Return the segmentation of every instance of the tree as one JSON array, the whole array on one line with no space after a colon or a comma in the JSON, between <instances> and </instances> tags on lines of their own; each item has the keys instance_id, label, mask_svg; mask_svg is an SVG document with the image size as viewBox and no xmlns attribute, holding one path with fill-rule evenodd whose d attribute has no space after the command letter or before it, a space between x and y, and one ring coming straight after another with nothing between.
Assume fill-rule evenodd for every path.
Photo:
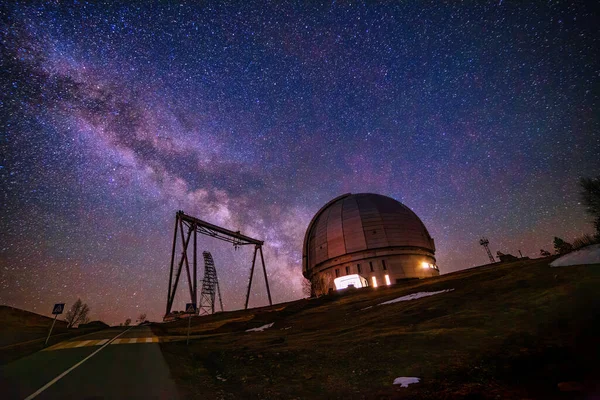
<instances>
[{"instance_id":1,"label":"tree","mask_svg":"<svg viewBox=\"0 0 600 400\"><path fill-rule=\"evenodd\" d=\"M586 212L593 218L593 223L596 230L596 236L600 238L600 176L593 178L581 178L580 181L581 190L580 195L582 202L586 208Z\"/></svg>"},{"instance_id":2,"label":"tree","mask_svg":"<svg viewBox=\"0 0 600 400\"><path fill-rule=\"evenodd\" d=\"M566 242L562 239L557 237L554 237L554 248L557 254L566 254L572 251L572 246L570 243Z\"/></svg>"},{"instance_id":3,"label":"tree","mask_svg":"<svg viewBox=\"0 0 600 400\"><path fill-rule=\"evenodd\" d=\"M322 275L313 277L312 286L313 293L317 296L328 294L329 289L332 283L332 277L328 274L320 274Z\"/></svg>"},{"instance_id":4,"label":"tree","mask_svg":"<svg viewBox=\"0 0 600 400\"><path fill-rule=\"evenodd\" d=\"M307 279L303 279L302 284L302 292L305 297L311 297L312 291L312 287L311 282Z\"/></svg>"},{"instance_id":5,"label":"tree","mask_svg":"<svg viewBox=\"0 0 600 400\"><path fill-rule=\"evenodd\" d=\"M131 323L131 318L127 318L124 324L125 327L126 325L126 327L130 325Z\"/></svg>"},{"instance_id":6,"label":"tree","mask_svg":"<svg viewBox=\"0 0 600 400\"><path fill-rule=\"evenodd\" d=\"M79 324L84 324L89 322L88 314L90 310L87 304L83 303L79 298L67 313L66 316L67 327L71 328Z\"/></svg>"},{"instance_id":7,"label":"tree","mask_svg":"<svg viewBox=\"0 0 600 400\"><path fill-rule=\"evenodd\" d=\"M141 313L143 314L140 314L138 318L138 322L139 324L143 323L146 319L146 313Z\"/></svg>"},{"instance_id":8,"label":"tree","mask_svg":"<svg viewBox=\"0 0 600 400\"><path fill-rule=\"evenodd\" d=\"M551 253L543 249L541 249L540 252L540 256L545 257L551 256Z\"/></svg>"}]
</instances>

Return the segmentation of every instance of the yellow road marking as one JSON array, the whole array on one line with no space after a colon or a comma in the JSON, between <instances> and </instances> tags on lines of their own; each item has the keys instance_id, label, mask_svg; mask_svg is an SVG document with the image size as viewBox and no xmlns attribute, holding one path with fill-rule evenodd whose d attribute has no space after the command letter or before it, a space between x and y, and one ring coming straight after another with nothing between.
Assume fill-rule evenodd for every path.
<instances>
[{"instance_id":1,"label":"yellow road marking","mask_svg":"<svg viewBox=\"0 0 600 400\"><path fill-rule=\"evenodd\" d=\"M73 341L71 342L66 342L61 348L65 349L68 348L72 348L76 346L79 342L80 341Z\"/></svg>"},{"instance_id":2,"label":"yellow road marking","mask_svg":"<svg viewBox=\"0 0 600 400\"><path fill-rule=\"evenodd\" d=\"M155 343L159 342L159 338L155 336L147 338L128 338L118 339L112 342L111 344L126 344L147 343Z\"/></svg>"},{"instance_id":3,"label":"yellow road marking","mask_svg":"<svg viewBox=\"0 0 600 400\"><path fill-rule=\"evenodd\" d=\"M97 340L74 341L69 341L60 343L47 348L42 351L50 351L66 349L73 348L77 348L95 346L101 346L107 343L110 339L95 339ZM111 344L126 344L149 343L157 343L161 340L156 336L140 338L119 338L112 341Z\"/></svg>"}]
</instances>

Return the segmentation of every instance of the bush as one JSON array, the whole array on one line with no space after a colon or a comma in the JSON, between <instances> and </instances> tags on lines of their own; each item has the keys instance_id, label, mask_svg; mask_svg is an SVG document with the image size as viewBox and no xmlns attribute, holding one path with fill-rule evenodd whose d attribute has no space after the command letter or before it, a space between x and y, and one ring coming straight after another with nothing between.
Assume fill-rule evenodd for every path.
<instances>
[{"instance_id":1,"label":"bush","mask_svg":"<svg viewBox=\"0 0 600 400\"><path fill-rule=\"evenodd\" d=\"M568 253L572 251L573 247L570 243L566 242L563 239L556 237L554 239L554 248L556 253L560 255L563 255Z\"/></svg>"}]
</instances>

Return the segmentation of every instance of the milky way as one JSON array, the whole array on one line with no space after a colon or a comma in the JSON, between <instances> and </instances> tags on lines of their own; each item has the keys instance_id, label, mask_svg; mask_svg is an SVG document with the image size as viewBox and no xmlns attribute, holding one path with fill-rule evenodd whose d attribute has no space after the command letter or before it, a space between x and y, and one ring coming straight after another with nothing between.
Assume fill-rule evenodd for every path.
<instances>
[{"instance_id":1,"label":"milky way","mask_svg":"<svg viewBox=\"0 0 600 400\"><path fill-rule=\"evenodd\" d=\"M568 239L593 230L578 199L578 177L600 175L599 34L596 12L584 4L570 6L553 2L481 2L475 6L434 1L390 6L334 2L308 5L246 2L211 2L147 6L38 3L12 3L1 10L1 128L0 303L48 314L54 302L73 303L79 296L92 308L92 318L114 323L146 311L151 319L161 319L166 299L172 228L177 210L266 241L266 259L274 301L280 302L302 297L301 248L304 232L313 214L328 200L343 193L374 192L394 197L418 213L436 241L438 263L442 273L486 263L486 254L476 242L481 235L489 237L492 250L537 257L541 248L551 250L553 235ZM252 251L201 238L200 249L212 251L220 278L225 309L242 308ZM259 274L250 306L267 304ZM181 309L186 300L183 290L173 309Z\"/></svg>"}]
</instances>

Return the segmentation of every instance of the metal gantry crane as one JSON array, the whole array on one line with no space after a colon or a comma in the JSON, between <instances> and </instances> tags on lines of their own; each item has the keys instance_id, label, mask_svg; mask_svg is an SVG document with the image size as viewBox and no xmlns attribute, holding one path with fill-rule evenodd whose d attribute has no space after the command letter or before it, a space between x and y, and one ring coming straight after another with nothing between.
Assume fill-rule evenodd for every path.
<instances>
[{"instance_id":1,"label":"metal gantry crane","mask_svg":"<svg viewBox=\"0 0 600 400\"><path fill-rule=\"evenodd\" d=\"M247 309L249 300L254 270L256 264L257 252L260 254L269 304L272 305L271 296L262 248L264 242L244 235L239 232L235 232L187 215L182 211L177 211L173 239L165 319L170 315L183 266L185 265L191 303L197 304L197 233L231 243L236 247L248 245L255 245L245 303L245 309ZM188 257L188 252L193 235L193 243L191 247L192 255L192 271L190 271L190 261ZM176 264L176 251L178 240L181 244L181 254ZM198 313L198 306L195 311Z\"/></svg>"}]
</instances>

